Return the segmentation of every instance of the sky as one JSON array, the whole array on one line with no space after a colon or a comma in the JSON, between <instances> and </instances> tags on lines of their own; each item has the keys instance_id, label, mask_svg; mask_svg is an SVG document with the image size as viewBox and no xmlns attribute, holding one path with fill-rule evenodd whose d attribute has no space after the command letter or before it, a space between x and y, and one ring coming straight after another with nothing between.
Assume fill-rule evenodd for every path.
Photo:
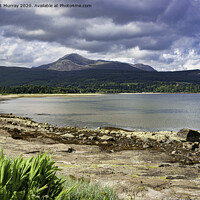
<instances>
[{"instance_id":1,"label":"sky","mask_svg":"<svg viewBox=\"0 0 200 200\"><path fill-rule=\"evenodd\" d=\"M67 54L73 53L77 53L90 59L99 59L120 61L134 64L139 63L150 65L159 71L168 71L183 70L200 69L200 0L41 0L0 0L0 66L11 66L28 67L37 66L55 61ZM32 8L19 8L5 7L4 3L10 6L24 4L31 4ZM61 8L59 4L70 5L77 4L83 7ZM34 5L48 4L52 4L54 8L38 7ZM57 3L59 7L54 7Z\"/></svg>"}]
</instances>

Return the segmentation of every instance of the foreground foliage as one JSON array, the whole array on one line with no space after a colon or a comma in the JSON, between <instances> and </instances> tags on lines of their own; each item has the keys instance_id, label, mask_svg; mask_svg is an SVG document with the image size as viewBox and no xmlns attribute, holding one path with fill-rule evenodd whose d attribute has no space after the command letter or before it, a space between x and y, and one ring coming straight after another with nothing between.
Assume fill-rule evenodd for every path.
<instances>
[{"instance_id":1,"label":"foreground foliage","mask_svg":"<svg viewBox=\"0 0 200 200\"><path fill-rule=\"evenodd\" d=\"M47 199L50 200L90 200L117 200L118 198L115 192L111 189L107 187L103 188L97 185L92 184L84 180L78 180L74 178L70 177L65 177L65 180L62 178L56 176L56 173L59 169L54 165L55 163L47 153L41 153L34 157L28 158L30 159L25 159L20 156L13 160L7 158L6 159L2 151L0 158L0 200L34 200L38 199L43 200Z\"/></svg>"},{"instance_id":2,"label":"foreground foliage","mask_svg":"<svg viewBox=\"0 0 200 200\"><path fill-rule=\"evenodd\" d=\"M47 156L47 153L43 154L39 154L35 157L29 158L30 159L25 159L20 156L13 160L5 158L2 152L0 159L0 199L3 200L20 200L24 200L47 199L51 200L59 199L65 193L63 183L64 181L56 176L56 172L58 169L54 164L55 162L51 160L51 156Z\"/></svg>"}]
</instances>

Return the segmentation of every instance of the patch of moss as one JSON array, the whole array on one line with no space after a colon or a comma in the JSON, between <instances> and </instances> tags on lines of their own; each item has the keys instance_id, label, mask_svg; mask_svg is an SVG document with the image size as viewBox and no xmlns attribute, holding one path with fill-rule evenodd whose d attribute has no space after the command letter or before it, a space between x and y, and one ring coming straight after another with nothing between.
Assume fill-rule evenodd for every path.
<instances>
[{"instance_id":1,"label":"patch of moss","mask_svg":"<svg viewBox=\"0 0 200 200\"><path fill-rule=\"evenodd\" d=\"M135 173L137 174L130 175L131 177L136 178L140 176L142 174L138 173Z\"/></svg>"},{"instance_id":2,"label":"patch of moss","mask_svg":"<svg viewBox=\"0 0 200 200\"><path fill-rule=\"evenodd\" d=\"M150 169L158 168L158 166L149 166Z\"/></svg>"},{"instance_id":3,"label":"patch of moss","mask_svg":"<svg viewBox=\"0 0 200 200\"><path fill-rule=\"evenodd\" d=\"M102 168L100 166L96 165L93 165L89 166L89 168Z\"/></svg>"},{"instance_id":4,"label":"patch of moss","mask_svg":"<svg viewBox=\"0 0 200 200\"><path fill-rule=\"evenodd\" d=\"M65 167L68 168L80 168L82 166L78 165L66 164L56 164L59 166L65 168Z\"/></svg>"},{"instance_id":5,"label":"patch of moss","mask_svg":"<svg viewBox=\"0 0 200 200\"><path fill-rule=\"evenodd\" d=\"M167 180L166 177L167 176L161 176L159 177L152 177L149 179L158 179Z\"/></svg>"}]
</instances>

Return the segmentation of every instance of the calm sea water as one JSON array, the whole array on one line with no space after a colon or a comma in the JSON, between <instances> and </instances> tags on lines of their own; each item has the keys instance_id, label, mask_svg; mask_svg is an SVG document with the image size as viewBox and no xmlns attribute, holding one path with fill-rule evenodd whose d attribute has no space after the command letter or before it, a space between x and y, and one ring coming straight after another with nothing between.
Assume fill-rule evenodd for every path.
<instances>
[{"instance_id":1,"label":"calm sea water","mask_svg":"<svg viewBox=\"0 0 200 200\"><path fill-rule=\"evenodd\" d=\"M22 98L3 101L0 102L0 113L13 113L14 115L31 117L34 120L38 122L46 122L60 127L69 126L83 127L86 126L89 128L106 127L106 126L119 127L128 129L149 130L178 130L182 128L190 128L200 130L200 94L114 94L114 95L68 97L56 97L34 98Z\"/></svg>"}]
</instances>

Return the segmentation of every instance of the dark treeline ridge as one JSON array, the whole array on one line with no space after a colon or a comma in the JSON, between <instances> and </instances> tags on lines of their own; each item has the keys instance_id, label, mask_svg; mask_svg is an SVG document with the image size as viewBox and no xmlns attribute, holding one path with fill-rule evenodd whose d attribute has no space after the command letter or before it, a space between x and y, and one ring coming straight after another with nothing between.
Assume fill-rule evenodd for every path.
<instances>
[{"instance_id":1,"label":"dark treeline ridge","mask_svg":"<svg viewBox=\"0 0 200 200\"><path fill-rule=\"evenodd\" d=\"M154 81L151 81L147 82L136 82L126 83L108 82L104 82L98 83L100 82L84 83L85 84L78 83L73 83L68 85L50 86L31 85L11 86L1 86L0 89L0 93L3 94L53 94L60 93L58 94L77 93L140 93L144 92L161 93L200 93L200 84L195 83L179 82L174 82Z\"/></svg>"},{"instance_id":2,"label":"dark treeline ridge","mask_svg":"<svg viewBox=\"0 0 200 200\"><path fill-rule=\"evenodd\" d=\"M160 82L166 82L170 83L177 82L185 82L189 83L200 84L200 70L196 70L173 72L149 72L114 70L108 70L110 69L104 70L99 69L91 70L93 69L84 70L68 71L60 72L62 71L47 70L23 68L11 67L0 67L0 86L10 86L29 85L50 86L54 87L57 86L68 87L72 85L77 86L77 85L81 86L90 84L92 86L93 84L98 85L106 83L113 82L118 84L125 83L133 83L144 82L151 83L155 81Z\"/></svg>"}]
</instances>

